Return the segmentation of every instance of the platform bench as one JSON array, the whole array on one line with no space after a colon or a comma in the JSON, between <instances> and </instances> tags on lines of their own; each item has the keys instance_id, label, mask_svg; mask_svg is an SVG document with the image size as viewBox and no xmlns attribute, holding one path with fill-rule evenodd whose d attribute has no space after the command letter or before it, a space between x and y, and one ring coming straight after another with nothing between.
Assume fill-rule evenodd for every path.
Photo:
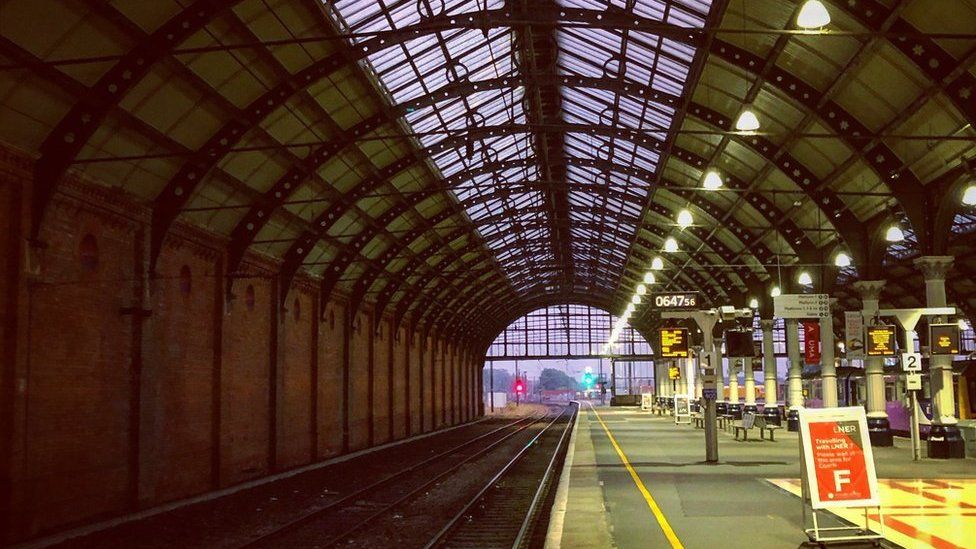
<instances>
[{"instance_id":1,"label":"platform bench","mask_svg":"<svg viewBox=\"0 0 976 549\"><path fill-rule=\"evenodd\" d=\"M782 429L782 427L774 424L767 423L765 419L761 416L757 416L755 420L755 425L760 431L760 435L761 439L764 439L764 432L769 432L770 436L770 441L775 441L774 434L776 430Z\"/></svg>"},{"instance_id":2,"label":"platform bench","mask_svg":"<svg viewBox=\"0 0 976 549\"><path fill-rule=\"evenodd\" d=\"M738 436L739 432L743 432L743 440L748 440L748 431L751 430L751 427L746 427L742 421L736 421L732 423L732 428L735 440L738 440Z\"/></svg>"},{"instance_id":3,"label":"platform bench","mask_svg":"<svg viewBox=\"0 0 976 549\"><path fill-rule=\"evenodd\" d=\"M701 414L692 414L691 419L696 428L704 429L704 416Z\"/></svg>"}]
</instances>

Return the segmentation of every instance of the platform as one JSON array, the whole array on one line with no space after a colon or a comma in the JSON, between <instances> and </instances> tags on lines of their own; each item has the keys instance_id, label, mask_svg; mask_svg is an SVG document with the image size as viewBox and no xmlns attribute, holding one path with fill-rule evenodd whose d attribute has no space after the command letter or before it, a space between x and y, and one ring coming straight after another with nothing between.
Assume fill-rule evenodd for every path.
<instances>
[{"instance_id":1,"label":"platform","mask_svg":"<svg viewBox=\"0 0 976 549\"><path fill-rule=\"evenodd\" d=\"M801 547L806 540L802 530L802 511L799 495L799 464L797 435L783 430L776 432L776 442L757 440L735 441L731 434L719 431L720 464L704 463L704 432L689 425L675 425L672 419L634 410L583 405L571 455L567 460L565 485L553 508L558 516L550 532L549 547L675 547L768 548ZM912 462L908 440L897 438L895 447L874 449L885 509L887 546L952 548L976 546L976 459Z\"/></svg>"}]
</instances>

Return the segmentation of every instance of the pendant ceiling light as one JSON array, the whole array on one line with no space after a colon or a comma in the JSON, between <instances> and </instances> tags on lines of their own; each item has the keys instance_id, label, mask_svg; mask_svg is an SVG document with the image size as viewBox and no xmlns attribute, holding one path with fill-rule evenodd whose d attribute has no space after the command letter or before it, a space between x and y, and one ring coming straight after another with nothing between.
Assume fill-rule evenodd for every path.
<instances>
[{"instance_id":1,"label":"pendant ceiling light","mask_svg":"<svg viewBox=\"0 0 976 549\"><path fill-rule=\"evenodd\" d=\"M663 270L664 266L663 260L659 257L655 257L652 261L652 265L651 266L652 270L659 271Z\"/></svg>"},{"instance_id":2,"label":"pendant ceiling light","mask_svg":"<svg viewBox=\"0 0 976 549\"><path fill-rule=\"evenodd\" d=\"M836 266L842 268L847 267L851 265L851 259L849 255L843 252L839 252L836 256L834 262Z\"/></svg>"},{"instance_id":3,"label":"pendant ceiling light","mask_svg":"<svg viewBox=\"0 0 976 549\"><path fill-rule=\"evenodd\" d=\"M796 23L798 27L806 29L816 29L824 27L829 24L831 20L829 13L823 3L818 0L807 0L801 8L797 16Z\"/></svg>"},{"instance_id":4,"label":"pendant ceiling light","mask_svg":"<svg viewBox=\"0 0 976 549\"><path fill-rule=\"evenodd\" d=\"M755 113L746 107L742 112L736 122L736 130L741 131L757 131L760 127L760 123Z\"/></svg>"},{"instance_id":5,"label":"pendant ceiling light","mask_svg":"<svg viewBox=\"0 0 976 549\"><path fill-rule=\"evenodd\" d=\"M773 297L777 297L781 295L781 290L778 286L774 286L770 291L770 295Z\"/></svg>"},{"instance_id":6,"label":"pendant ceiling light","mask_svg":"<svg viewBox=\"0 0 976 549\"><path fill-rule=\"evenodd\" d=\"M724 183L720 174L715 170L710 170L706 172L703 181L703 187L707 190L716 190L721 188Z\"/></svg>"},{"instance_id":7,"label":"pendant ceiling light","mask_svg":"<svg viewBox=\"0 0 976 549\"><path fill-rule=\"evenodd\" d=\"M653 272L646 272L644 275L643 280L644 284L653 284L656 282L656 278Z\"/></svg>"},{"instance_id":8,"label":"pendant ceiling light","mask_svg":"<svg viewBox=\"0 0 976 549\"><path fill-rule=\"evenodd\" d=\"M885 237L888 242L894 243L903 241L905 237L903 232L901 228L896 225L893 225L887 229Z\"/></svg>"},{"instance_id":9,"label":"pendant ceiling light","mask_svg":"<svg viewBox=\"0 0 976 549\"><path fill-rule=\"evenodd\" d=\"M669 253L673 253L678 251L678 244L676 240L672 237L668 237L664 244L664 251Z\"/></svg>"},{"instance_id":10,"label":"pendant ceiling light","mask_svg":"<svg viewBox=\"0 0 976 549\"><path fill-rule=\"evenodd\" d=\"M798 279L798 283L802 285L809 286L813 284L813 281L811 276L808 272L804 271L799 274Z\"/></svg>"},{"instance_id":11,"label":"pendant ceiling light","mask_svg":"<svg viewBox=\"0 0 976 549\"><path fill-rule=\"evenodd\" d=\"M967 187L964 192L962 199L962 204L970 206L976 206L976 183Z\"/></svg>"},{"instance_id":12,"label":"pendant ceiling light","mask_svg":"<svg viewBox=\"0 0 976 549\"><path fill-rule=\"evenodd\" d=\"M685 228L693 224L693 217L690 211L686 209L682 209L679 213L677 217L677 223L681 228Z\"/></svg>"},{"instance_id":13,"label":"pendant ceiling light","mask_svg":"<svg viewBox=\"0 0 976 549\"><path fill-rule=\"evenodd\" d=\"M758 299L755 298L751 298L749 303L749 307L752 309L758 309L759 305Z\"/></svg>"}]
</instances>

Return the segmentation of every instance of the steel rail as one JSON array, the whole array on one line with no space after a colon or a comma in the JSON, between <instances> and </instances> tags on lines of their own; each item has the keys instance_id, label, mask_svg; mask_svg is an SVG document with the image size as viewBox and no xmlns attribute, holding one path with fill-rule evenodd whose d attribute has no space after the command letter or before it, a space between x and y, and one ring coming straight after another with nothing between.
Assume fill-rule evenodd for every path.
<instances>
[{"instance_id":1,"label":"steel rail","mask_svg":"<svg viewBox=\"0 0 976 549\"><path fill-rule=\"evenodd\" d=\"M542 415L525 417L508 423L437 454L391 474L308 513L289 521L236 546L236 549L243 549L259 546L271 538L276 537L293 530L337 508L350 501L357 499L362 495L378 488L432 463L438 461L490 436L523 423L530 422L505 436L503 440L535 423Z\"/></svg>"},{"instance_id":2,"label":"steel rail","mask_svg":"<svg viewBox=\"0 0 976 549\"><path fill-rule=\"evenodd\" d=\"M470 499L458 513L454 515L446 525L434 535L426 545L424 549L431 549L447 541L447 535L459 525L463 517L514 467L536 443L542 436L548 432L552 427L564 415L561 414L555 418L541 431L535 436L484 485L474 497ZM567 432L569 432L578 414L579 406L577 405L569 420L553 455L558 455L560 446ZM531 515L527 513L526 517L521 524L519 536L523 535L523 530L527 530L525 521L531 521ZM548 475L555 461L550 461L547 467L546 475ZM530 507L529 512L534 511L534 507ZM521 538L517 536L516 541L520 542ZM519 546L513 544L513 548Z\"/></svg>"}]
</instances>

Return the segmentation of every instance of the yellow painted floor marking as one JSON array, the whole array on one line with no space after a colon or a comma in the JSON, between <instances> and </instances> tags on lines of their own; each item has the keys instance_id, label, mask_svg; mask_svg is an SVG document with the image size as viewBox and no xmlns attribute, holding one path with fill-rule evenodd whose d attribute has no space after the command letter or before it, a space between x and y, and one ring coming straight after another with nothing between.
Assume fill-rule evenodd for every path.
<instances>
[{"instance_id":1,"label":"yellow painted floor marking","mask_svg":"<svg viewBox=\"0 0 976 549\"><path fill-rule=\"evenodd\" d=\"M606 434L621 461L630 475L634 483L644 498L649 508L656 519L666 537L670 543L672 548L679 549L683 549L683 546L654 499L630 463L626 455L619 445L611 432L592 404L588 403Z\"/></svg>"},{"instance_id":2,"label":"yellow painted floor marking","mask_svg":"<svg viewBox=\"0 0 976 549\"><path fill-rule=\"evenodd\" d=\"M949 549L962 548L976 548L976 479L879 479L879 490L882 502L885 524L885 534L888 539L908 549L923 548ZM799 479L766 479L772 484L799 497L801 496L801 487ZM831 512L852 523L863 524L863 512L859 509L832 509ZM876 514L871 513L870 527L875 531L879 530Z\"/></svg>"}]
</instances>

